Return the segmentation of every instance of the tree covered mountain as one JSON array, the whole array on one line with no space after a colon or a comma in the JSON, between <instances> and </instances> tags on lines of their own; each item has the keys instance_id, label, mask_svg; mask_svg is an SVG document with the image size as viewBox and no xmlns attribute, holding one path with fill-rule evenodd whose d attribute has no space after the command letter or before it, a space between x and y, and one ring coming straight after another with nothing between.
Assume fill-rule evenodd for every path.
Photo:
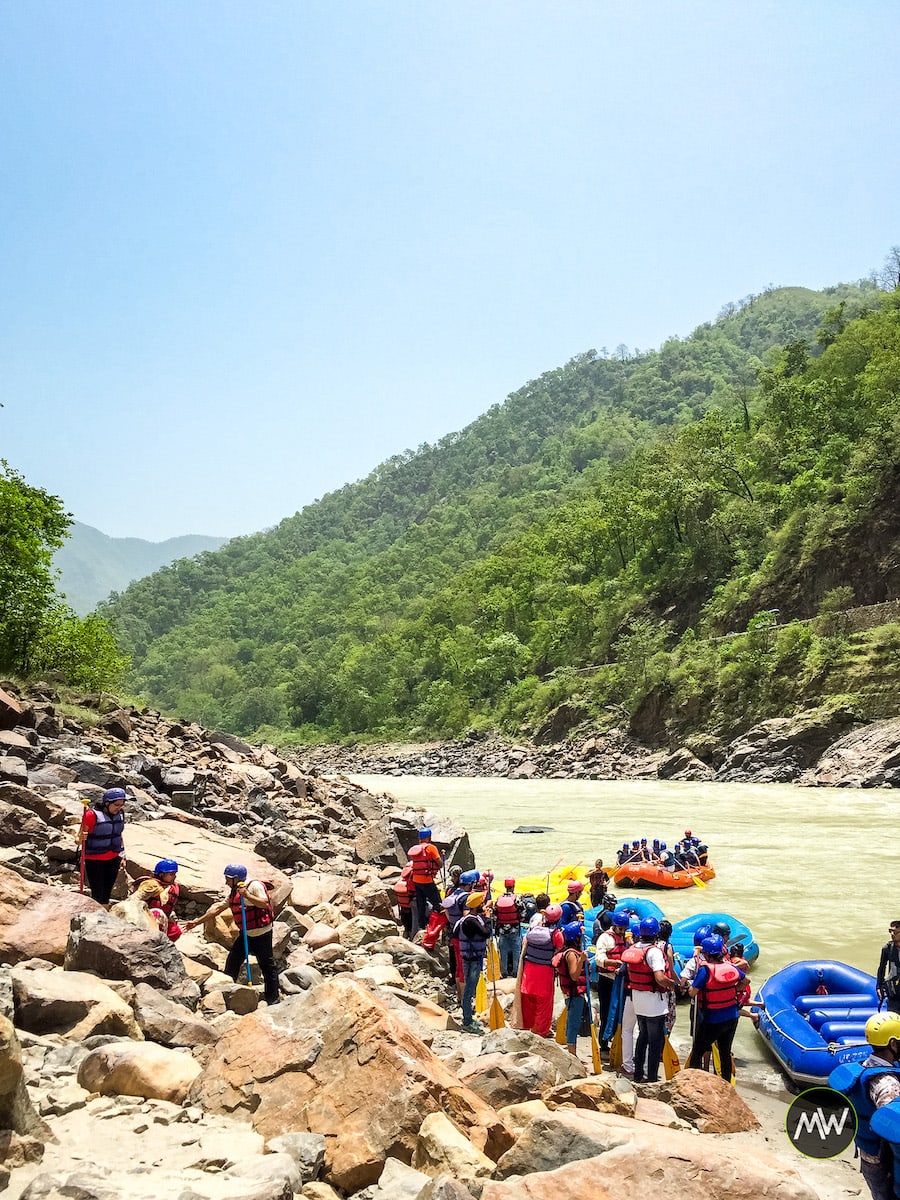
<instances>
[{"instance_id":1,"label":"tree covered mountain","mask_svg":"<svg viewBox=\"0 0 900 1200\"><path fill-rule=\"evenodd\" d=\"M782 620L897 593L893 522L882 520L880 565L847 573L840 568L888 508L896 512L900 312L897 297L862 283L827 290L775 289L726 308L718 319L649 353L585 353L525 386L460 432L390 459L365 478L327 496L268 531L169 567L132 585L103 608L134 661L134 686L168 710L248 734L260 729L286 737L457 733L472 723L530 729L564 699L595 717L618 705L637 715L651 702L673 725L688 710L723 728L790 705L825 651L812 633L764 637L765 653L713 640L780 602ZM793 685L772 690L765 681L783 667Z\"/></svg>"},{"instance_id":2,"label":"tree covered mountain","mask_svg":"<svg viewBox=\"0 0 900 1200\"><path fill-rule=\"evenodd\" d=\"M81 522L73 521L69 528L67 538L53 556L53 566L60 574L59 589L73 610L83 616L92 610L112 593L121 591L133 581L150 574L179 559L218 549L227 539L201 535L184 535L156 543L137 538L115 538Z\"/></svg>"}]
</instances>

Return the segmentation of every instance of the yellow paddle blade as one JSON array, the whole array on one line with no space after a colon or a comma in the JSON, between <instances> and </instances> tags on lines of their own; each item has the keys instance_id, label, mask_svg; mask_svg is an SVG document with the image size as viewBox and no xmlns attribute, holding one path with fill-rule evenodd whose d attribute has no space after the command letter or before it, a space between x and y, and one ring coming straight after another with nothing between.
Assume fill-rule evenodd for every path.
<instances>
[{"instance_id":1,"label":"yellow paddle blade","mask_svg":"<svg viewBox=\"0 0 900 1200\"><path fill-rule=\"evenodd\" d=\"M713 1043L712 1052L712 1058L714 1070L717 1075L724 1078L719 1050L717 1045ZM734 1067L733 1057L729 1065L730 1069L730 1077L729 1081L733 1087L736 1085L736 1080L733 1067Z\"/></svg>"},{"instance_id":2,"label":"yellow paddle blade","mask_svg":"<svg viewBox=\"0 0 900 1200\"><path fill-rule=\"evenodd\" d=\"M486 976L489 981L494 982L501 977L502 973L498 949L495 944L492 942L488 944L486 958Z\"/></svg>"},{"instance_id":3,"label":"yellow paddle blade","mask_svg":"<svg viewBox=\"0 0 900 1200\"><path fill-rule=\"evenodd\" d=\"M495 995L491 1003L489 1014L489 1027L492 1031L505 1027L505 1019L502 1007L498 997Z\"/></svg>"},{"instance_id":4,"label":"yellow paddle blade","mask_svg":"<svg viewBox=\"0 0 900 1200\"><path fill-rule=\"evenodd\" d=\"M700 879L698 875L693 875L692 878L694 885L702 889L706 888L707 884Z\"/></svg>"},{"instance_id":5,"label":"yellow paddle blade","mask_svg":"<svg viewBox=\"0 0 900 1200\"><path fill-rule=\"evenodd\" d=\"M670 1081L681 1068L680 1060L668 1037L667 1037L664 1044L662 1055L662 1063L664 1070L666 1079Z\"/></svg>"},{"instance_id":6,"label":"yellow paddle blade","mask_svg":"<svg viewBox=\"0 0 900 1200\"><path fill-rule=\"evenodd\" d=\"M620 1025L616 1030L610 1043L609 1054L609 1064L612 1069L617 1069L621 1067L623 1062L622 1053L622 1034Z\"/></svg>"},{"instance_id":7,"label":"yellow paddle blade","mask_svg":"<svg viewBox=\"0 0 900 1200\"><path fill-rule=\"evenodd\" d=\"M602 1064L600 1050L595 1027L592 1021L591 1026L591 1035L592 1061L593 1071L596 1076L602 1074Z\"/></svg>"},{"instance_id":8,"label":"yellow paddle blade","mask_svg":"<svg viewBox=\"0 0 900 1200\"><path fill-rule=\"evenodd\" d=\"M567 1045L566 1035L567 1009L564 1008L560 1014L556 1023L555 1034L555 1039L557 1043L563 1046Z\"/></svg>"},{"instance_id":9,"label":"yellow paddle blade","mask_svg":"<svg viewBox=\"0 0 900 1200\"><path fill-rule=\"evenodd\" d=\"M476 1011L480 1013L487 1010L487 989L484 974L480 975L476 990L475 1005Z\"/></svg>"}]
</instances>

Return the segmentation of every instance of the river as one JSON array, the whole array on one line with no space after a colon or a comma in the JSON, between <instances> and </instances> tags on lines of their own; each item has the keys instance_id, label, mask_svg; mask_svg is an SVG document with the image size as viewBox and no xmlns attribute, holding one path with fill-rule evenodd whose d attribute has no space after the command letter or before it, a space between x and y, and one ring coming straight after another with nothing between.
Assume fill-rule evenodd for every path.
<instances>
[{"instance_id":1,"label":"river","mask_svg":"<svg viewBox=\"0 0 900 1200\"><path fill-rule=\"evenodd\" d=\"M710 784L657 781L594 781L352 776L371 791L391 793L400 803L455 820L468 831L479 868L492 868L497 877L540 874L558 861L614 864L616 848L639 837L660 838L671 846L687 828L708 844L717 876L704 890L614 889L619 897L631 894L652 898L673 922L703 910L730 913L751 927L761 950L752 972L754 984L796 959L821 956L841 960L874 974L890 920L900 917L895 877L896 859L890 845L898 798L895 790L809 789L788 785ZM767 1074L772 1061L749 1022L741 1022L737 1056ZM548 825L555 831L536 835L512 834L517 825ZM675 1031L688 1035L681 1014Z\"/></svg>"}]
</instances>

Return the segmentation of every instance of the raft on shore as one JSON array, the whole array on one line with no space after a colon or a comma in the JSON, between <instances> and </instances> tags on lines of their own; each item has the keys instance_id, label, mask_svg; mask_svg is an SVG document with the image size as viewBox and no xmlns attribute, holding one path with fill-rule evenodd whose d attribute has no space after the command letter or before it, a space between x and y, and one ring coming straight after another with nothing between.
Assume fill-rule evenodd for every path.
<instances>
[{"instance_id":1,"label":"raft on shore","mask_svg":"<svg viewBox=\"0 0 900 1200\"><path fill-rule=\"evenodd\" d=\"M695 886L698 878L702 884L715 878L715 869L710 865L699 867L670 871L655 863L641 862L629 862L610 871L610 886L618 888L625 887L652 887L678 889Z\"/></svg>"},{"instance_id":2,"label":"raft on shore","mask_svg":"<svg viewBox=\"0 0 900 1200\"><path fill-rule=\"evenodd\" d=\"M671 941L674 952L685 962L693 955L693 938L696 931L704 925L712 926L718 922L724 922L731 928L731 934L728 940L729 949L736 944L742 943L744 947L743 957L750 966L755 962L760 952L759 946L748 926L728 913L718 912L701 912L686 918L674 924Z\"/></svg>"},{"instance_id":3,"label":"raft on shore","mask_svg":"<svg viewBox=\"0 0 900 1200\"><path fill-rule=\"evenodd\" d=\"M865 1022L878 1008L875 977L849 965L832 960L818 959L792 963L768 978L757 993L767 1007L760 1011L759 1033L768 1044L785 1073L797 1084L826 1085L831 1071L840 1064L863 1061L870 1052L865 1039Z\"/></svg>"}]
</instances>

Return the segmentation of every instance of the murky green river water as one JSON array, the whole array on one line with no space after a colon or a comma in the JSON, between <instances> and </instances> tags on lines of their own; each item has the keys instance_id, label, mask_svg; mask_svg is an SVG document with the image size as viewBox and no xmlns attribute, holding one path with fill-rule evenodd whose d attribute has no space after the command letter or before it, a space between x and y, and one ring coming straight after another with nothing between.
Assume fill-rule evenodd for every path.
<instances>
[{"instance_id":1,"label":"murky green river water","mask_svg":"<svg viewBox=\"0 0 900 1200\"><path fill-rule=\"evenodd\" d=\"M756 985L785 964L807 956L835 958L874 973L890 919L900 918L897 858L893 845L900 795L892 790L808 789L777 785L697 784L650 781L621 782L353 776L372 791L391 793L399 802L454 819L468 831L479 868L492 868L497 876L540 874L557 862L614 862L614 849L627 840L658 837L672 845L687 827L707 843L718 876L703 891L693 888L677 891L615 889L617 895L638 894L654 899L673 922L700 911L726 911L748 924L760 946L760 957L751 974ZM762 1071L772 1062L749 1022L742 1022L736 1053ZM536 835L512 834L516 825L549 825L555 832ZM675 1029L687 1038L686 1014Z\"/></svg>"}]
</instances>

